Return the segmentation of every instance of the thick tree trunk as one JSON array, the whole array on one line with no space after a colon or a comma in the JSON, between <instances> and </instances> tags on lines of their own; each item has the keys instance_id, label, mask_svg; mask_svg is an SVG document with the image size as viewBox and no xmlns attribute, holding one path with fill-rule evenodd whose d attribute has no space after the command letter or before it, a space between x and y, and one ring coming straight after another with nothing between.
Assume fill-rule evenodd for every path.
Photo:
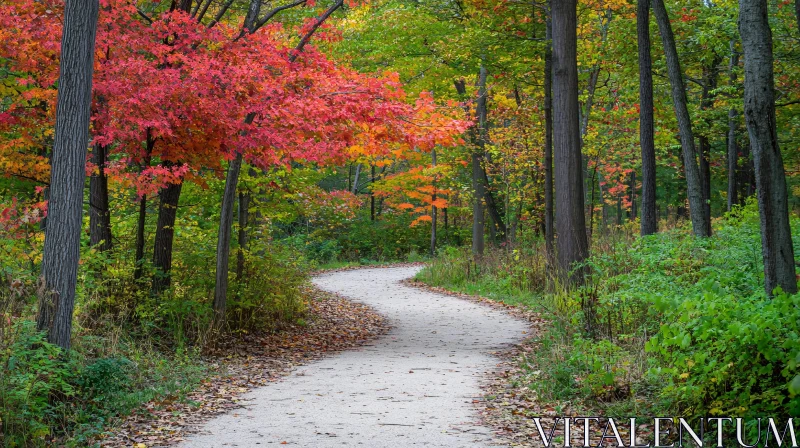
<instances>
[{"instance_id":1,"label":"thick tree trunk","mask_svg":"<svg viewBox=\"0 0 800 448\"><path fill-rule=\"evenodd\" d=\"M99 4L97 0L66 0L64 12L55 132L51 165L50 196L42 262L42 275L47 292L41 297L37 322L38 329L47 332L49 342L69 351L80 248L86 156L88 144L95 42Z\"/></svg>"},{"instance_id":2,"label":"thick tree trunk","mask_svg":"<svg viewBox=\"0 0 800 448\"><path fill-rule=\"evenodd\" d=\"M100 251L106 251L112 249L112 238L110 218L110 207L109 203L108 180L105 172L107 159L106 147L101 145L94 145L92 152L92 162L97 166L97 172L92 174L90 178L89 208L90 222L90 245Z\"/></svg>"},{"instance_id":3,"label":"thick tree trunk","mask_svg":"<svg viewBox=\"0 0 800 448\"><path fill-rule=\"evenodd\" d=\"M731 211L734 205L738 204L738 187L737 183L738 163L738 157L739 149L737 141L738 117L738 112L735 107L731 107L728 112L727 152L728 178L727 201L727 210ZM734 86L737 78L736 71L738 64L738 53L735 48L735 41L731 41L730 46L731 50L731 54L729 62L729 75L730 85Z\"/></svg>"},{"instance_id":4,"label":"thick tree trunk","mask_svg":"<svg viewBox=\"0 0 800 448\"><path fill-rule=\"evenodd\" d=\"M176 220L179 200L182 187L182 183L177 183L168 185L160 190L159 195L160 200L155 237L153 257L153 265L156 270L152 285L152 293L158 294L169 288L171 281L171 273L172 257L174 237L174 228Z\"/></svg>"},{"instance_id":5,"label":"thick tree trunk","mask_svg":"<svg viewBox=\"0 0 800 448\"><path fill-rule=\"evenodd\" d=\"M677 118L682 149L691 219L694 235L702 237L709 236L707 231L708 225L705 219L702 189L698 165L696 161L696 153L690 117L688 109L684 85L683 75L668 14L662 0L652 0L653 11L660 31L667 63L667 70L671 85L673 104Z\"/></svg>"},{"instance_id":6,"label":"thick tree trunk","mask_svg":"<svg viewBox=\"0 0 800 448\"><path fill-rule=\"evenodd\" d=\"M544 173L544 199L545 205L544 226L546 253L548 260L553 261L555 253L554 225L553 175L553 135L552 100L552 25L551 8L552 0L548 0L546 24L546 41L544 63L544 102L545 124Z\"/></svg>"},{"instance_id":7,"label":"thick tree trunk","mask_svg":"<svg viewBox=\"0 0 800 448\"><path fill-rule=\"evenodd\" d=\"M640 232L643 237L657 232L656 196L656 163L654 137L654 115L652 69L651 48L649 25L650 0L637 0L637 29L638 41L640 112L640 141L642 165L641 213Z\"/></svg>"},{"instance_id":8,"label":"thick tree trunk","mask_svg":"<svg viewBox=\"0 0 800 448\"><path fill-rule=\"evenodd\" d=\"M484 205L486 194L482 161L485 150L487 111L486 85L487 69L481 65L478 80L478 94L476 112L478 124L476 132L476 143L472 155L472 179L474 194L472 240L472 253L479 256L484 253L485 239L485 210Z\"/></svg>"},{"instance_id":9,"label":"thick tree trunk","mask_svg":"<svg viewBox=\"0 0 800 448\"><path fill-rule=\"evenodd\" d=\"M436 253L437 235L436 233L437 229L437 207L434 205L432 205L431 209L431 229L430 252L431 257L434 257ZM431 151L432 161L432 165L435 169L437 162L436 151L435 149ZM432 200L435 204L437 198L436 187L436 183L434 179L433 186ZM373 178L374 176L374 167L373 169Z\"/></svg>"},{"instance_id":10,"label":"thick tree trunk","mask_svg":"<svg viewBox=\"0 0 800 448\"><path fill-rule=\"evenodd\" d=\"M553 148L555 163L556 200L558 204L556 219L558 260L562 274L567 273L588 256L588 245L584 213L579 120L577 58L577 0L560 0L552 2L553 64L553 120L555 125L553 131ZM570 283L582 283L584 276L584 269L577 269L569 277Z\"/></svg>"},{"instance_id":11,"label":"thick tree trunk","mask_svg":"<svg viewBox=\"0 0 800 448\"><path fill-rule=\"evenodd\" d=\"M777 135L774 96L772 37L769 24L766 0L740 0L739 28L744 56L744 113L754 162L760 217L766 293L771 296L775 288L779 287L789 293L797 292L792 238L788 214L787 190L783 163Z\"/></svg>"},{"instance_id":12,"label":"thick tree trunk","mask_svg":"<svg viewBox=\"0 0 800 448\"><path fill-rule=\"evenodd\" d=\"M243 160L240 152L229 164L222 201L218 237L215 282L215 289L213 305L215 325L220 325L224 323L226 307L229 270L230 248L234 210L233 210L236 200L236 190Z\"/></svg>"}]
</instances>

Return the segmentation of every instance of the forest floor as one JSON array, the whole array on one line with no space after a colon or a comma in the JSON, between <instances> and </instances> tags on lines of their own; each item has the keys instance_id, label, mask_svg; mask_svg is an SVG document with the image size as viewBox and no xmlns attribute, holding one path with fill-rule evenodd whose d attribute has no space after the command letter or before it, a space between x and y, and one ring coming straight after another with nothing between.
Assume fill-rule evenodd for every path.
<instances>
[{"instance_id":1,"label":"forest floor","mask_svg":"<svg viewBox=\"0 0 800 448\"><path fill-rule=\"evenodd\" d=\"M282 381L255 389L241 397L241 408L213 418L182 443L183 447L252 447L270 445L290 445L308 447L358 446L381 447L469 447L496 446L494 430L480 424L479 405L488 373L496 371L501 360L497 355L508 350L530 334L529 324L504 312L454 297L407 286L400 282L413 276L421 267L405 266L389 268L348 270L319 275L313 280L317 287L369 306L386 318L391 330L373 342L296 368Z\"/></svg>"}]
</instances>

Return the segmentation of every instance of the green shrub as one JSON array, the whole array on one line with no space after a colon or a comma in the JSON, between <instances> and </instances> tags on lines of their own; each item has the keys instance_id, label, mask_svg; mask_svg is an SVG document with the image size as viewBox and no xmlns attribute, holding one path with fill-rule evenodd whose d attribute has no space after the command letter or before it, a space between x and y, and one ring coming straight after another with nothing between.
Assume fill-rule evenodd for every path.
<instances>
[{"instance_id":1,"label":"green shrub","mask_svg":"<svg viewBox=\"0 0 800 448\"><path fill-rule=\"evenodd\" d=\"M672 381L662 390L689 415L786 416L800 417L800 396L789 392L789 384L800 371L797 360L800 355L800 295L778 294L771 300L760 297L735 297L709 281L704 284L706 291L702 295L674 300L657 300L656 305L666 316L658 334L647 343L647 350L660 356L663 366L655 369L667 374Z\"/></svg>"}]
</instances>

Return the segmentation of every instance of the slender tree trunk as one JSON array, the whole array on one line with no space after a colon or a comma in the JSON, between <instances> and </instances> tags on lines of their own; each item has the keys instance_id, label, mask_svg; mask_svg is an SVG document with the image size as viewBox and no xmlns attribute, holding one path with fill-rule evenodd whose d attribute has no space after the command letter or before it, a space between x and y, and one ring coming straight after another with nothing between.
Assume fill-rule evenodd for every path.
<instances>
[{"instance_id":1,"label":"slender tree trunk","mask_svg":"<svg viewBox=\"0 0 800 448\"><path fill-rule=\"evenodd\" d=\"M703 209L706 226L706 231L708 235L712 235L711 222L711 182L710 159L710 142L707 135L702 135L698 137L699 143L699 154L701 186L702 186L704 208ZM713 105L713 93L717 86L717 79L718 73L717 66L720 61L716 56L709 67L704 67L703 86L700 106L701 110L709 110ZM707 127L710 128L710 123L706 120Z\"/></svg>"},{"instance_id":2,"label":"slender tree trunk","mask_svg":"<svg viewBox=\"0 0 800 448\"><path fill-rule=\"evenodd\" d=\"M686 98L682 71L668 14L662 0L652 0L652 5L663 43L667 64L667 69L672 91L673 103L679 128L683 157L692 226L695 235L701 237L709 236L704 211L703 196L699 170L696 160L696 153L690 117Z\"/></svg>"},{"instance_id":3,"label":"slender tree trunk","mask_svg":"<svg viewBox=\"0 0 800 448\"><path fill-rule=\"evenodd\" d=\"M375 222L375 205L374 184L376 179L375 176L375 166L371 164L371 182L372 186L370 190L370 215L371 221Z\"/></svg>"},{"instance_id":4,"label":"slender tree trunk","mask_svg":"<svg viewBox=\"0 0 800 448\"><path fill-rule=\"evenodd\" d=\"M738 204L738 187L737 183L738 163L738 156L739 150L737 140L738 116L738 112L735 107L731 107L728 112L727 152L728 178L727 201L727 210L731 211L734 205ZM729 64L729 78L731 87L735 85L737 79L736 70L738 66L738 54L735 48L735 41L731 41L730 46L731 52Z\"/></svg>"},{"instance_id":5,"label":"slender tree trunk","mask_svg":"<svg viewBox=\"0 0 800 448\"><path fill-rule=\"evenodd\" d=\"M359 162L356 167L354 178L352 185L351 193L355 195L356 194L358 193L359 185L359 180L361 169L361 165Z\"/></svg>"},{"instance_id":6,"label":"slender tree trunk","mask_svg":"<svg viewBox=\"0 0 800 448\"><path fill-rule=\"evenodd\" d=\"M139 208L137 222L137 227L135 247L135 256L134 279L137 280L142 278L144 258L145 236L146 211L147 205L147 196L143 194L139 202Z\"/></svg>"},{"instance_id":7,"label":"slender tree trunk","mask_svg":"<svg viewBox=\"0 0 800 448\"><path fill-rule=\"evenodd\" d=\"M636 188L636 172L632 171L630 175L630 189L631 215L630 217L633 222L637 217L637 213L636 194L635 196Z\"/></svg>"},{"instance_id":8,"label":"slender tree trunk","mask_svg":"<svg viewBox=\"0 0 800 448\"><path fill-rule=\"evenodd\" d=\"M240 152L229 164L222 201L220 224L218 234L215 287L213 307L216 325L221 325L225 319L226 306L229 270L230 246L232 235L233 210L236 199L236 190L243 160Z\"/></svg>"},{"instance_id":9,"label":"slender tree trunk","mask_svg":"<svg viewBox=\"0 0 800 448\"><path fill-rule=\"evenodd\" d=\"M584 196L583 187L579 121L577 57L577 0L560 0L552 2L553 64L553 119L555 124L553 131L553 148L555 163L556 199L559 205L556 215L556 228L559 236L557 240L558 261L563 274L573 269L576 263L581 263L588 255L588 247L583 200ZM583 269L577 269L569 277L570 283L582 283L584 276Z\"/></svg>"},{"instance_id":10,"label":"slender tree trunk","mask_svg":"<svg viewBox=\"0 0 800 448\"><path fill-rule=\"evenodd\" d=\"M69 350L80 249L86 155L88 145L95 43L99 4L97 0L66 0L64 12L55 132L51 165L50 196L42 262L42 272L46 293L40 299L37 328L47 332L48 341L65 350Z\"/></svg>"},{"instance_id":11,"label":"slender tree trunk","mask_svg":"<svg viewBox=\"0 0 800 448\"><path fill-rule=\"evenodd\" d=\"M485 67L481 66L478 81L477 115L478 127L476 131L476 144L472 154L472 180L474 193L473 216L472 243L472 251L474 255L479 256L484 253L485 239L484 235L485 231L485 214L484 203L486 195L485 184L483 177L485 175L482 164L483 154L485 150L485 138L487 114L486 108L487 102L486 82L487 76L487 72Z\"/></svg>"},{"instance_id":12,"label":"slender tree trunk","mask_svg":"<svg viewBox=\"0 0 800 448\"><path fill-rule=\"evenodd\" d=\"M155 237L153 259L153 264L156 271L152 286L152 293L158 294L169 288L171 281L171 271L174 236L174 228L176 220L179 200L182 187L182 183L171 184L160 190L159 195L160 200ZM165 163L166 166L170 165Z\"/></svg>"},{"instance_id":13,"label":"slender tree trunk","mask_svg":"<svg viewBox=\"0 0 800 448\"><path fill-rule=\"evenodd\" d=\"M651 47L649 25L650 0L637 0L637 24L640 92L640 141L642 164L641 217L640 232L643 237L657 232L656 196L656 163L654 137L654 113L653 92Z\"/></svg>"},{"instance_id":14,"label":"slender tree trunk","mask_svg":"<svg viewBox=\"0 0 800 448\"><path fill-rule=\"evenodd\" d=\"M740 0L739 28L744 56L744 113L754 162L760 217L766 293L771 296L775 288L779 287L789 293L797 293L797 287L791 230L789 220L786 180L782 157L778 142L774 96L774 85L772 36L769 24L766 0Z\"/></svg>"},{"instance_id":15,"label":"slender tree trunk","mask_svg":"<svg viewBox=\"0 0 800 448\"><path fill-rule=\"evenodd\" d=\"M548 0L547 7L546 30L546 40L544 64L544 102L545 124L544 171L544 200L545 204L544 223L546 254L549 261L554 260L554 211L553 188L553 144L552 91L552 26L551 5L553 0Z\"/></svg>"},{"instance_id":16,"label":"slender tree trunk","mask_svg":"<svg viewBox=\"0 0 800 448\"><path fill-rule=\"evenodd\" d=\"M248 242L247 228L249 219L249 209L251 197L247 192L239 192L239 211L238 216L239 220L238 239L237 264L236 269L236 277L237 281L241 281L243 279L245 259L245 252Z\"/></svg>"},{"instance_id":17,"label":"slender tree trunk","mask_svg":"<svg viewBox=\"0 0 800 448\"><path fill-rule=\"evenodd\" d=\"M431 208L432 209L431 214L432 221L431 222L431 230L430 251L431 257L434 257L436 253L437 233L437 208L435 202L437 199L436 186L436 182L434 179L433 185L432 202L434 202ZM437 163L436 152L434 148L431 153L432 159L432 165L435 169ZM374 175L374 167L373 169L373 177Z\"/></svg>"},{"instance_id":18,"label":"slender tree trunk","mask_svg":"<svg viewBox=\"0 0 800 448\"><path fill-rule=\"evenodd\" d=\"M90 178L89 210L90 220L90 245L101 252L110 250L112 247L112 238L110 218L110 207L109 202L108 181L106 173L107 149L104 145L94 145L92 152L92 161L97 167L97 172L92 174Z\"/></svg>"}]
</instances>

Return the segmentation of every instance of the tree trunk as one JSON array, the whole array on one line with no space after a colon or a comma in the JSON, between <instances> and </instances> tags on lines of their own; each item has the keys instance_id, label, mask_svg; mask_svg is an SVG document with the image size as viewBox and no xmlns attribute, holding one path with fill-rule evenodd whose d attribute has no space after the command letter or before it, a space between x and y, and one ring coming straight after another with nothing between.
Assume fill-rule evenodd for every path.
<instances>
[{"instance_id":1,"label":"tree trunk","mask_svg":"<svg viewBox=\"0 0 800 448\"><path fill-rule=\"evenodd\" d=\"M236 199L236 190L243 160L242 154L238 153L229 164L222 201L218 237L215 282L215 288L213 305L215 325L220 325L224 323L225 317L229 271L230 246L231 242L234 206Z\"/></svg>"},{"instance_id":2,"label":"tree trunk","mask_svg":"<svg viewBox=\"0 0 800 448\"><path fill-rule=\"evenodd\" d=\"M637 218L637 208L635 192L636 192L636 172L632 171L630 175L630 189L629 187L630 195L631 208L630 213L631 213L630 218L632 222Z\"/></svg>"},{"instance_id":3,"label":"tree trunk","mask_svg":"<svg viewBox=\"0 0 800 448\"><path fill-rule=\"evenodd\" d=\"M142 278L144 258L145 236L146 211L147 203L147 196L143 194L139 202L139 209L137 221L137 227L135 247L135 256L134 279L137 280Z\"/></svg>"},{"instance_id":4,"label":"tree trunk","mask_svg":"<svg viewBox=\"0 0 800 448\"><path fill-rule=\"evenodd\" d=\"M92 160L97 168L97 172L92 174L90 178L89 208L90 222L90 245L101 252L110 250L112 247L112 240L108 186L108 179L105 171L107 158L107 148L102 145L94 145L92 152Z\"/></svg>"},{"instance_id":5,"label":"tree trunk","mask_svg":"<svg viewBox=\"0 0 800 448\"><path fill-rule=\"evenodd\" d=\"M662 0L653 0L652 6L660 31L667 63L667 69L671 86L673 103L678 123L682 150L692 226L695 235L701 237L709 236L707 231L708 225L705 219L702 188L698 166L696 160L696 153L691 123L686 98L682 71L668 14Z\"/></svg>"},{"instance_id":6,"label":"tree trunk","mask_svg":"<svg viewBox=\"0 0 800 448\"><path fill-rule=\"evenodd\" d=\"M741 36L744 56L744 113L754 162L760 217L766 293L771 296L775 288L779 287L789 293L797 292L792 238L788 214L787 190L783 163L778 141L775 112L772 37L768 21L767 4L766 0L740 0L739 31Z\"/></svg>"},{"instance_id":7,"label":"tree trunk","mask_svg":"<svg viewBox=\"0 0 800 448\"><path fill-rule=\"evenodd\" d=\"M436 233L437 227L437 207L432 204L431 225L430 256L434 257L436 253L436 242L437 237ZM436 189L436 183L434 179L433 185L432 200L435 204L437 198ZM431 154L432 156L432 165L435 169L437 163L436 154L436 150L434 149ZM373 178L374 176L374 167L373 169Z\"/></svg>"},{"instance_id":8,"label":"tree trunk","mask_svg":"<svg viewBox=\"0 0 800 448\"><path fill-rule=\"evenodd\" d=\"M588 255L588 245L585 222L579 121L577 57L577 0L561 0L552 2L553 64L553 121L558 124L553 130L553 148L555 163L556 199L559 205L556 215L556 228L559 236L557 240L558 262L563 275L571 271L577 263L581 263ZM582 283L584 276L584 269L577 269L569 277L570 283Z\"/></svg>"},{"instance_id":9,"label":"tree trunk","mask_svg":"<svg viewBox=\"0 0 800 448\"><path fill-rule=\"evenodd\" d=\"M640 92L640 141L642 165L641 215L640 232L643 237L657 232L656 196L656 162L654 138L654 115L652 69L651 48L649 25L650 0L637 0L637 24Z\"/></svg>"},{"instance_id":10,"label":"tree trunk","mask_svg":"<svg viewBox=\"0 0 800 448\"><path fill-rule=\"evenodd\" d=\"M552 261L554 257L554 212L553 189L553 135L552 100L552 25L551 8L552 0L548 0L547 6L546 31L546 41L544 63L544 102L545 124L544 173L544 199L545 205L544 226L546 253L548 260Z\"/></svg>"},{"instance_id":11,"label":"tree trunk","mask_svg":"<svg viewBox=\"0 0 800 448\"><path fill-rule=\"evenodd\" d=\"M238 221L239 225L238 234L238 247L237 256L236 277L237 281L241 281L243 279L245 259L244 253L247 247L248 242L247 229L249 218L249 208L251 199L249 194L245 192L241 192L239 195L239 206Z\"/></svg>"},{"instance_id":12,"label":"tree trunk","mask_svg":"<svg viewBox=\"0 0 800 448\"><path fill-rule=\"evenodd\" d=\"M37 322L38 329L47 332L48 341L65 350L69 350L80 249L86 157L89 137L95 41L99 4L98 0L66 0L64 12L55 132L51 165L50 196L42 262L42 275L47 292L41 297Z\"/></svg>"},{"instance_id":13,"label":"tree trunk","mask_svg":"<svg viewBox=\"0 0 800 448\"><path fill-rule=\"evenodd\" d=\"M482 162L485 146L487 111L486 85L487 71L485 67L481 65L480 69L478 83L478 93L476 113L477 117L478 125L476 132L476 143L472 155L472 180L474 193L473 216L472 243L472 251L474 255L482 255L484 252L485 213L484 204L486 194Z\"/></svg>"},{"instance_id":14,"label":"tree trunk","mask_svg":"<svg viewBox=\"0 0 800 448\"><path fill-rule=\"evenodd\" d=\"M359 187L358 189L359 180L361 169L361 165L359 162L356 167L356 169L354 179L352 186L351 193L355 195L356 193L357 195Z\"/></svg>"},{"instance_id":15,"label":"tree trunk","mask_svg":"<svg viewBox=\"0 0 800 448\"><path fill-rule=\"evenodd\" d=\"M170 270L171 272L173 242L174 240L174 229L177 213L177 208L183 183L175 183L162 188L159 193L160 202L155 237L153 259L153 265L156 270L152 285L152 293L158 294L169 288L171 281ZM165 167L172 164L165 163Z\"/></svg>"},{"instance_id":16,"label":"tree trunk","mask_svg":"<svg viewBox=\"0 0 800 448\"><path fill-rule=\"evenodd\" d=\"M375 222L375 205L374 184L376 179L375 176L375 166L371 164L371 184L374 186L370 190L370 217L371 221Z\"/></svg>"},{"instance_id":17,"label":"tree trunk","mask_svg":"<svg viewBox=\"0 0 800 448\"><path fill-rule=\"evenodd\" d=\"M738 112L734 107L731 107L728 112L727 152L728 178L727 201L727 210L731 211L734 205L738 204L738 187L737 183L738 163L738 154L739 150L737 142ZM735 71L738 66L738 61L739 57L735 47L735 41L731 41L730 45L731 51L729 66L729 75L730 85L734 86L736 82L737 76Z\"/></svg>"},{"instance_id":18,"label":"tree trunk","mask_svg":"<svg viewBox=\"0 0 800 448\"><path fill-rule=\"evenodd\" d=\"M712 232L711 225L711 182L710 159L710 142L707 135L701 135L699 138L700 173L703 196L704 212L704 217L706 224L706 231L709 236ZM700 106L701 110L707 110L713 107L713 100L714 91L717 87L717 79L718 73L717 66L720 61L715 55L709 67L703 67L703 86ZM706 118L707 129L711 126Z\"/></svg>"}]
</instances>

